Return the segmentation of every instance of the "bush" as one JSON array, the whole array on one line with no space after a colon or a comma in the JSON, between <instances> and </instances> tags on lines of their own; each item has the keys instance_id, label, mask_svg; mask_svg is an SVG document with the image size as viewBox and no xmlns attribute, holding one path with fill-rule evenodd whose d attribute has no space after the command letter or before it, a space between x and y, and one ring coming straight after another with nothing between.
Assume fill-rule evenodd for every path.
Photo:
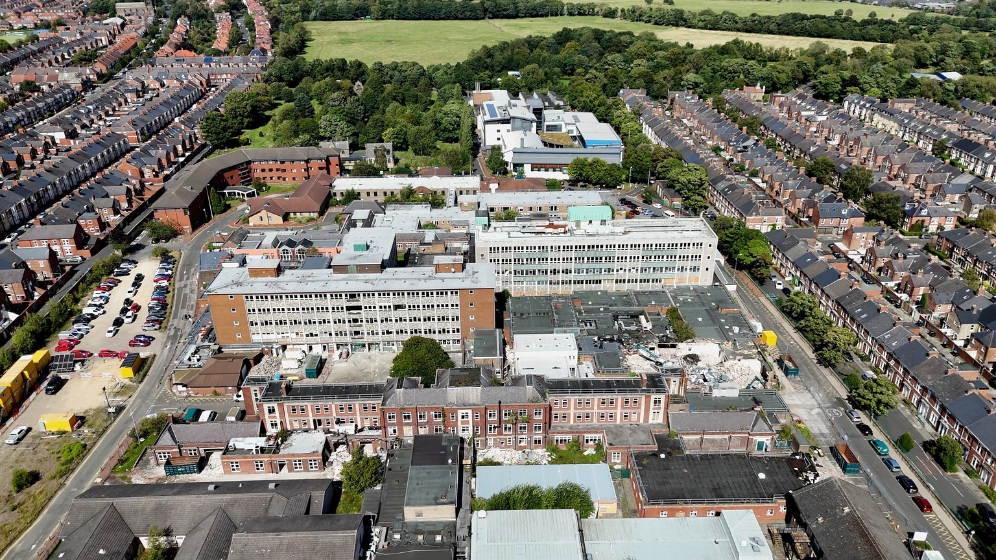
<instances>
[{"instance_id":1,"label":"bush","mask_svg":"<svg viewBox=\"0 0 996 560\"><path fill-rule=\"evenodd\" d=\"M915 442L909 432L905 433L896 440L896 445L903 453L907 453L912 450L915 446Z\"/></svg>"},{"instance_id":2,"label":"bush","mask_svg":"<svg viewBox=\"0 0 996 560\"><path fill-rule=\"evenodd\" d=\"M87 447L85 443L81 442L73 442L64 445L60 451L58 462L59 466L71 466L76 464L83 456Z\"/></svg>"},{"instance_id":3,"label":"bush","mask_svg":"<svg viewBox=\"0 0 996 560\"><path fill-rule=\"evenodd\" d=\"M150 255L154 258L161 258L165 256L170 255L170 250L165 247L155 247Z\"/></svg>"},{"instance_id":4,"label":"bush","mask_svg":"<svg viewBox=\"0 0 996 560\"><path fill-rule=\"evenodd\" d=\"M863 382L861 378L858 374L849 374L844 378L843 383L847 388L850 393L857 389L860 388Z\"/></svg>"},{"instance_id":5,"label":"bush","mask_svg":"<svg viewBox=\"0 0 996 560\"><path fill-rule=\"evenodd\" d=\"M675 334L675 336L678 342L683 342L694 338L695 334L691 326L687 324L681 315L677 307L670 307L666 313L668 319Z\"/></svg>"},{"instance_id":6,"label":"bush","mask_svg":"<svg viewBox=\"0 0 996 560\"><path fill-rule=\"evenodd\" d=\"M940 465L948 472L957 472L959 463L963 455L964 450L960 442L959 442L951 436L945 435L933 440L928 440L923 443L923 447L925 451L935 458Z\"/></svg>"},{"instance_id":7,"label":"bush","mask_svg":"<svg viewBox=\"0 0 996 560\"><path fill-rule=\"evenodd\" d=\"M590 517L594 511L594 506L588 489L571 482L566 482L545 490L536 485L523 485L515 486L493 495L489 499L478 498L473 500L472 505L473 510L525 510L548 509L575 509L582 518Z\"/></svg>"},{"instance_id":8,"label":"bush","mask_svg":"<svg viewBox=\"0 0 996 560\"><path fill-rule=\"evenodd\" d=\"M12 474L11 481L12 489L14 493L19 493L28 488L40 479L40 474L37 470L15 469Z\"/></svg>"},{"instance_id":9,"label":"bush","mask_svg":"<svg viewBox=\"0 0 996 560\"><path fill-rule=\"evenodd\" d=\"M362 448L358 447L352 454L351 460L343 465L342 474L344 493L361 494L366 490L376 486L381 483L383 476L382 467L380 461L377 457L368 457L363 454Z\"/></svg>"}]
</instances>

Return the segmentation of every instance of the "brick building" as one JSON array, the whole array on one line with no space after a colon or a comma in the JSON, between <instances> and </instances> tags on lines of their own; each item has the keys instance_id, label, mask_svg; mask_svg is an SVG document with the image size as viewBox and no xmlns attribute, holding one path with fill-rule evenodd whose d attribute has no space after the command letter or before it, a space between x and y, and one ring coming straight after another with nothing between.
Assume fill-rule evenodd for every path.
<instances>
[{"instance_id":1,"label":"brick building","mask_svg":"<svg viewBox=\"0 0 996 560\"><path fill-rule=\"evenodd\" d=\"M76 255L85 247L87 238L83 230L77 222L72 224L50 225L35 226L22 235L17 241L19 248L44 247L51 247L60 258Z\"/></svg>"},{"instance_id":2,"label":"brick building","mask_svg":"<svg viewBox=\"0 0 996 560\"><path fill-rule=\"evenodd\" d=\"M210 453L223 451L228 445L229 441L235 438L257 437L262 434L260 421L233 422L219 421L212 422L168 423L149 450L155 465L164 465L168 460L183 457L203 457Z\"/></svg>"}]
</instances>

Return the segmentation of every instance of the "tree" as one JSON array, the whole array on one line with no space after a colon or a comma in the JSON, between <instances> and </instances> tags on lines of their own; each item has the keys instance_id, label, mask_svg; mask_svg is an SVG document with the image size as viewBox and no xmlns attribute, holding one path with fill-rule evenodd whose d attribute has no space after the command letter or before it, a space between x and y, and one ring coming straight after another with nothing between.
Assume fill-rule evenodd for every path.
<instances>
[{"instance_id":1,"label":"tree","mask_svg":"<svg viewBox=\"0 0 996 560\"><path fill-rule=\"evenodd\" d=\"M558 191L562 189L561 181L557 179L552 178L547 180L546 185L548 190L553 191Z\"/></svg>"},{"instance_id":2,"label":"tree","mask_svg":"<svg viewBox=\"0 0 996 560\"><path fill-rule=\"evenodd\" d=\"M847 387L848 391L853 391L860 387L863 383L863 381L859 375L855 373L853 373L846 376L843 381L844 385Z\"/></svg>"},{"instance_id":3,"label":"tree","mask_svg":"<svg viewBox=\"0 0 996 560\"><path fill-rule=\"evenodd\" d=\"M893 193L883 192L875 193L863 203L867 219L872 220L876 220L889 226L895 228L900 226L903 216L903 212L900 195Z\"/></svg>"},{"instance_id":4,"label":"tree","mask_svg":"<svg viewBox=\"0 0 996 560\"><path fill-rule=\"evenodd\" d=\"M18 468L12 472L11 483L12 489L15 494L20 492L28 488L39 480L40 480L40 472L37 470L30 470Z\"/></svg>"},{"instance_id":5,"label":"tree","mask_svg":"<svg viewBox=\"0 0 996 560\"><path fill-rule=\"evenodd\" d=\"M362 446L358 446L351 454L351 460L343 465L342 471L343 491L355 494L359 494L380 484L383 478L383 469L380 461L376 456L368 457L363 454Z\"/></svg>"},{"instance_id":6,"label":"tree","mask_svg":"<svg viewBox=\"0 0 996 560\"><path fill-rule=\"evenodd\" d=\"M220 196L214 188L208 188L209 196L209 200L212 210L215 215L221 214L228 210L228 203L223 199Z\"/></svg>"},{"instance_id":7,"label":"tree","mask_svg":"<svg viewBox=\"0 0 996 560\"><path fill-rule=\"evenodd\" d=\"M300 91L295 94L294 102L294 106L301 118L313 118L315 114L314 107L310 95L304 91Z\"/></svg>"},{"instance_id":8,"label":"tree","mask_svg":"<svg viewBox=\"0 0 996 560\"><path fill-rule=\"evenodd\" d=\"M179 235L179 229L172 223L155 219L146 223L145 228L151 240L155 242L169 241Z\"/></svg>"},{"instance_id":9,"label":"tree","mask_svg":"<svg viewBox=\"0 0 996 560\"><path fill-rule=\"evenodd\" d=\"M807 175L815 178L821 185L831 185L835 184L837 175L836 167L833 161L829 157L821 156L810 162L806 170Z\"/></svg>"},{"instance_id":10,"label":"tree","mask_svg":"<svg viewBox=\"0 0 996 560\"><path fill-rule=\"evenodd\" d=\"M121 228L113 228L108 235L108 239L109 243L114 250L123 253L128 248L130 241Z\"/></svg>"},{"instance_id":11,"label":"tree","mask_svg":"<svg viewBox=\"0 0 996 560\"><path fill-rule=\"evenodd\" d=\"M987 207L980 212L975 221L975 226L991 232L996 224L996 210Z\"/></svg>"},{"instance_id":12,"label":"tree","mask_svg":"<svg viewBox=\"0 0 996 560\"><path fill-rule=\"evenodd\" d=\"M581 518L590 517L594 512L594 506L588 489L576 483L570 482L565 482L551 488L543 489L537 485L520 485L511 487L497 493L486 499L474 499L473 510L525 510L548 509L575 509Z\"/></svg>"},{"instance_id":13,"label":"tree","mask_svg":"<svg viewBox=\"0 0 996 560\"><path fill-rule=\"evenodd\" d=\"M770 273L772 258L769 245L762 232L746 227L743 221L724 216L719 216L713 226L719 238L719 250L727 257L728 261L733 261L736 269L746 269L751 275L760 280L766 278Z\"/></svg>"},{"instance_id":14,"label":"tree","mask_svg":"<svg viewBox=\"0 0 996 560\"><path fill-rule=\"evenodd\" d=\"M915 446L915 442L910 433L906 432L896 440L896 445L903 453L907 453L912 450Z\"/></svg>"},{"instance_id":15,"label":"tree","mask_svg":"<svg viewBox=\"0 0 996 560\"><path fill-rule=\"evenodd\" d=\"M977 291L981 285L981 280L976 269L972 268L964 268L961 274L961 278L970 289L974 291Z\"/></svg>"},{"instance_id":16,"label":"tree","mask_svg":"<svg viewBox=\"0 0 996 560\"><path fill-rule=\"evenodd\" d=\"M508 173L507 164L505 160L500 146L496 145L490 148L488 155L485 161L485 165L490 173L495 176L503 176Z\"/></svg>"},{"instance_id":17,"label":"tree","mask_svg":"<svg viewBox=\"0 0 996 560\"><path fill-rule=\"evenodd\" d=\"M354 128L345 120L332 113L330 113L321 117L319 121L319 136L326 139L336 141L348 141L355 133Z\"/></svg>"},{"instance_id":18,"label":"tree","mask_svg":"<svg viewBox=\"0 0 996 560\"><path fill-rule=\"evenodd\" d=\"M943 138L936 141L932 146L931 151L934 156L939 158L943 158L947 154L948 150L948 145L946 139Z\"/></svg>"},{"instance_id":19,"label":"tree","mask_svg":"<svg viewBox=\"0 0 996 560\"><path fill-rule=\"evenodd\" d=\"M845 198L852 201L860 201L866 196L873 181L873 175L870 169L858 165L854 165L845 173L841 179L840 189Z\"/></svg>"},{"instance_id":20,"label":"tree","mask_svg":"<svg viewBox=\"0 0 996 560\"><path fill-rule=\"evenodd\" d=\"M148 545L140 560L166 560L170 557L169 542L165 531L153 525L150 527L148 535Z\"/></svg>"},{"instance_id":21,"label":"tree","mask_svg":"<svg viewBox=\"0 0 996 560\"><path fill-rule=\"evenodd\" d=\"M39 92L40 88L35 81L31 80L25 80L20 83L19 89L19 93L32 93Z\"/></svg>"},{"instance_id":22,"label":"tree","mask_svg":"<svg viewBox=\"0 0 996 560\"><path fill-rule=\"evenodd\" d=\"M704 167L696 164L678 165L665 161L657 171L682 198L682 207L689 212L695 214L707 208L706 195L709 186L707 173Z\"/></svg>"},{"instance_id":23,"label":"tree","mask_svg":"<svg viewBox=\"0 0 996 560\"><path fill-rule=\"evenodd\" d=\"M348 189L344 194L341 202L343 206L345 206L355 201L360 200L360 194L354 189Z\"/></svg>"},{"instance_id":24,"label":"tree","mask_svg":"<svg viewBox=\"0 0 996 560\"><path fill-rule=\"evenodd\" d=\"M878 376L866 382L856 390L852 392L852 396L858 407L877 417L886 414L898 405L896 394L898 390L896 386L884 376Z\"/></svg>"},{"instance_id":25,"label":"tree","mask_svg":"<svg viewBox=\"0 0 996 560\"><path fill-rule=\"evenodd\" d=\"M495 212L491 217L491 221L496 222L510 221L514 221L519 215L518 211L514 209L510 209L508 210Z\"/></svg>"},{"instance_id":26,"label":"tree","mask_svg":"<svg viewBox=\"0 0 996 560\"><path fill-rule=\"evenodd\" d=\"M436 340L419 336L413 336L404 342L400 353L393 360L390 375L397 378L416 377L421 379L423 385L428 386L434 382L436 370L454 367L454 363Z\"/></svg>"},{"instance_id":27,"label":"tree","mask_svg":"<svg viewBox=\"0 0 996 560\"><path fill-rule=\"evenodd\" d=\"M350 172L350 176L363 177L372 177L379 176L381 172L375 165L369 162L364 160L360 161L357 161Z\"/></svg>"},{"instance_id":28,"label":"tree","mask_svg":"<svg viewBox=\"0 0 996 560\"><path fill-rule=\"evenodd\" d=\"M923 442L923 447L925 451L935 458L942 467L948 472L957 472L959 463L964 454L964 449L961 443L950 435L945 435L933 440L928 440Z\"/></svg>"},{"instance_id":29,"label":"tree","mask_svg":"<svg viewBox=\"0 0 996 560\"><path fill-rule=\"evenodd\" d=\"M171 252L168 248L164 247L157 247L153 249L151 254L152 258L161 258L171 254Z\"/></svg>"},{"instance_id":30,"label":"tree","mask_svg":"<svg viewBox=\"0 0 996 560\"><path fill-rule=\"evenodd\" d=\"M230 143L239 136L241 130L233 120L223 113L213 112L209 112L203 119L200 126L201 133L204 139L215 147L220 147Z\"/></svg>"}]
</instances>

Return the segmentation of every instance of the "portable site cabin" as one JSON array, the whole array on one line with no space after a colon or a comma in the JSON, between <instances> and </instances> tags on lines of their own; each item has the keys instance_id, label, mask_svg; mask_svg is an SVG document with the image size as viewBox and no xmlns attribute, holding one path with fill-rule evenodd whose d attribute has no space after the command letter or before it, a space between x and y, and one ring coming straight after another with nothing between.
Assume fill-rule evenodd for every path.
<instances>
[{"instance_id":1,"label":"portable site cabin","mask_svg":"<svg viewBox=\"0 0 996 560\"><path fill-rule=\"evenodd\" d=\"M309 354L304 362L305 374L306 378L312 379L317 378L322 369L323 361L322 356L318 354Z\"/></svg>"},{"instance_id":2,"label":"portable site cabin","mask_svg":"<svg viewBox=\"0 0 996 560\"><path fill-rule=\"evenodd\" d=\"M77 416L71 413L57 413L53 414L45 414L40 417L38 423L38 427L39 431L48 432L72 432L79 424L79 420Z\"/></svg>"},{"instance_id":3,"label":"portable site cabin","mask_svg":"<svg viewBox=\"0 0 996 560\"><path fill-rule=\"evenodd\" d=\"M762 331L760 338L762 343L768 346L775 346L777 342L777 335L772 331Z\"/></svg>"},{"instance_id":4,"label":"portable site cabin","mask_svg":"<svg viewBox=\"0 0 996 560\"><path fill-rule=\"evenodd\" d=\"M122 378L133 378L140 371L143 361L142 357L137 353L129 353L123 361L120 367L120 373Z\"/></svg>"}]
</instances>

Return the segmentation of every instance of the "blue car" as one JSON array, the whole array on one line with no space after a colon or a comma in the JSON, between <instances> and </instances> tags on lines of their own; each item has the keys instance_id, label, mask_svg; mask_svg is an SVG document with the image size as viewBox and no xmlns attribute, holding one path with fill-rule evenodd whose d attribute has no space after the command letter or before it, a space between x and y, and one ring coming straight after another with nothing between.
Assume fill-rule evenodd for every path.
<instances>
[{"instance_id":1,"label":"blue car","mask_svg":"<svg viewBox=\"0 0 996 560\"><path fill-rule=\"evenodd\" d=\"M890 471L891 472L901 472L901 467L898 462L890 457L885 457L881 459L883 462Z\"/></svg>"}]
</instances>

